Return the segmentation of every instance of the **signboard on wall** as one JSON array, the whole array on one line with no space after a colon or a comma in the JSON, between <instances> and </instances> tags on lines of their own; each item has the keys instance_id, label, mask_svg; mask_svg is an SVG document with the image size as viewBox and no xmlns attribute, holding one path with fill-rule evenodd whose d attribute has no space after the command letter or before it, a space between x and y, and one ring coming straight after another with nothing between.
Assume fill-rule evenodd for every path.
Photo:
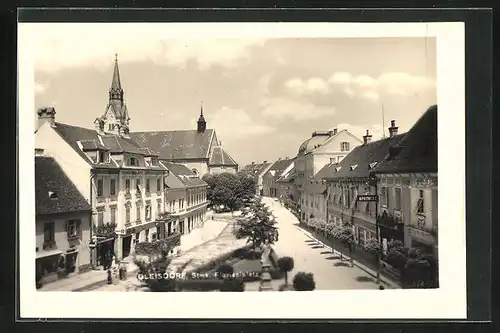
<instances>
[{"instance_id":1,"label":"signboard on wall","mask_svg":"<svg viewBox=\"0 0 500 333\"><path fill-rule=\"evenodd\" d=\"M357 201L360 202L371 202L378 201L378 195L358 195L357 197Z\"/></svg>"}]
</instances>

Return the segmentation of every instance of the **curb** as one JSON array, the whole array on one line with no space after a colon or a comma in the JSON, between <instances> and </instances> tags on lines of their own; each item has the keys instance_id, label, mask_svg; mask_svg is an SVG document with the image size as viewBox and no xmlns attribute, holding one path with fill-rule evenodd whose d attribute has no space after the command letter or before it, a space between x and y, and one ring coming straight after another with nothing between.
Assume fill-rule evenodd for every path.
<instances>
[{"instance_id":1,"label":"curb","mask_svg":"<svg viewBox=\"0 0 500 333\"><path fill-rule=\"evenodd\" d=\"M333 254L341 254L341 252L340 252L329 246L323 243L316 238L310 233L297 226L294 226L298 229L309 238L316 241L317 243L322 245L324 247L331 250ZM353 261L353 265L359 268L371 276L375 278L376 278L376 272L370 269L365 266L354 260ZM383 279L382 274L380 276L380 282L395 289L401 289L401 286L394 282L384 277ZM342 253L343 258L344 257L350 259L350 257Z\"/></svg>"}]
</instances>

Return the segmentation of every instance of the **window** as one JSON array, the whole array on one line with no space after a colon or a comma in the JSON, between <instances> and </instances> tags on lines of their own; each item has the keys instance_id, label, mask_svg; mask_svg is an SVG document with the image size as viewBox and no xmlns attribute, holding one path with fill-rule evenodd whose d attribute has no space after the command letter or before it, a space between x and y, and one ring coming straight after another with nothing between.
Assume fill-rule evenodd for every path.
<instances>
[{"instance_id":1,"label":"window","mask_svg":"<svg viewBox=\"0 0 500 333\"><path fill-rule=\"evenodd\" d=\"M113 129L113 125L111 124L109 124L108 129L110 131L114 130Z\"/></svg>"},{"instance_id":2,"label":"window","mask_svg":"<svg viewBox=\"0 0 500 333\"><path fill-rule=\"evenodd\" d=\"M146 192L148 192L149 194L150 190L150 179L146 179Z\"/></svg>"},{"instance_id":3,"label":"window","mask_svg":"<svg viewBox=\"0 0 500 333\"><path fill-rule=\"evenodd\" d=\"M145 210L146 219L147 221L151 220L151 207L150 205L146 205Z\"/></svg>"},{"instance_id":4,"label":"window","mask_svg":"<svg viewBox=\"0 0 500 333\"><path fill-rule=\"evenodd\" d=\"M158 215L161 211L161 201L158 201L157 204L157 213Z\"/></svg>"},{"instance_id":5,"label":"window","mask_svg":"<svg viewBox=\"0 0 500 333\"><path fill-rule=\"evenodd\" d=\"M161 179L159 178L157 178L156 182L157 192L160 192L161 190Z\"/></svg>"},{"instance_id":6,"label":"window","mask_svg":"<svg viewBox=\"0 0 500 333\"><path fill-rule=\"evenodd\" d=\"M49 222L44 224L44 243L50 243L54 242L55 237L54 232L54 222Z\"/></svg>"},{"instance_id":7,"label":"window","mask_svg":"<svg viewBox=\"0 0 500 333\"><path fill-rule=\"evenodd\" d=\"M105 163L105 154L106 156L105 152L101 151L99 151L99 161L97 162L101 163Z\"/></svg>"},{"instance_id":8,"label":"window","mask_svg":"<svg viewBox=\"0 0 500 333\"><path fill-rule=\"evenodd\" d=\"M152 233L152 241L156 241L157 237L157 234L156 233Z\"/></svg>"},{"instance_id":9,"label":"window","mask_svg":"<svg viewBox=\"0 0 500 333\"><path fill-rule=\"evenodd\" d=\"M67 238L69 239L73 239L78 238L79 233L80 221L81 220L70 220L68 221L67 222Z\"/></svg>"},{"instance_id":10,"label":"window","mask_svg":"<svg viewBox=\"0 0 500 333\"><path fill-rule=\"evenodd\" d=\"M139 221L141 220L141 208L138 204L136 208L136 220Z\"/></svg>"},{"instance_id":11,"label":"window","mask_svg":"<svg viewBox=\"0 0 500 333\"><path fill-rule=\"evenodd\" d=\"M351 150L348 148L350 148L349 146L349 142L341 142L341 151L347 151Z\"/></svg>"},{"instance_id":12,"label":"window","mask_svg":"<svg viewBox=\"0 0 500 333\"><path fill-rule=\"evenodd\" d=\"M116 207L111 207L110 210L110 222L112 223L116 223Z\"/></svg>"},{"instance_id":13,"label":"window","mask_svg":"<svg viewBox=\"0 0 500 333\"><path fill-rule=\"evenodd\" d=\"M175 211L176 209L176 200L173 200L172 203L172 210ZM179 201L179 205L180 207L180 203Z\"/></svg>"},{"instance_id":14,"label":"window","mask_svg":"<svg viewBox=\"0 0 500 333\"><path fill-rule=\"evenodd\" d=\"M115 194L116 196L116 181L115 179L111 179L110 182L110 195L114 196Z\"/></svg>"},{"instance_id":15,"label":"window","mask_svg":"<svg viewBox=\"0 0 500 333\"><path fill-rule=\"evenodd\" d=\"M417 201L417 205L416 212L419 214L424 214L424 195L423 190L419 190L419 197Z\"/></svg>"},{"instance_id":16,"label":"window","mask_svg":"<svg viewBox=\"0 0 500 333\"><path fill-rule=\"evenodd\" d=\"M136 158L132 157L129 160L129 165L132 166L137 166L138 164L138 162Z\"/></svg>"},{"instance_id":17,"label":"window","mask_svg":"<svg viewBox=\"0 0 500 333\"><path fill-rule=\"evenodd\" d=\"M393 207L397 210L401 210L401 188L395 188L395 207Z\"/></svg>"},{"instance_id":18,"label":"window","mask_svg":"<svg viewBox=\"0 0 500 333\"><path fill-rule=\"evenodd\" d=\"M152 165L158 165L158 158L156 157L152 157L151 159Z\"/></svg>"},{"instance_id":19,"label":"window","mask_svg":"<svg viewBox=\"0 0 500 333\"><path fill-rule=\"evenodd\" d=\"M388 197L387 192L387 188L385 187L381 187L380 190L381 190L380 197L380 204L383 205L387 205L387 201Z\"/></svg>"},{"instance_id":20,"label":"window","mask_svg":"<svg viewBox=\"0 0 500 333\"><path fill-rule=\"evenodd\" d=\"M137 192L141 192L141 187L140 189L141 185L141 179L139 178L137 179L136 180L136 190Z\"/></svg>"},{"instance_id":21,"label":"window","mask_svg":"<svg viewBox=\"0 0 500 333\"><path fill-rule=\"evenodd\" d=\"M125 187L127 192L129 192L131 184L130 183L130 179L126 179L125 182Z\"/></svg>"},{"instance_id":22,"label":"window","mask_svg":"<svg viewBox=\"0 0 500 333\"><path fill-rule=\"evenodd\" d=\"M98 225L103 225L104 223L104 213L101 209L101 211L98 211Z\"/></svg>"},{"instance_id":23,"label":"window","mask_svg":"<svg viewBox=\"0 0 500 333\"><path fill-rule=\"evenodd\" d=\"M184 234L184 220L179 222L179 226L180 234Z\"/></svg>"},{"instance_id":24,"label":"window","mask_svg":"<svg viewBox=\"0 0 500 333\"><path fill-rule=\"evenodd\" d=\"M103 179L98 179L97 182L97 196L99 197L103 196Z\"/></svg>"},{"instance_id":25,"label":"window","mask_svg":"<svg viewBox=\"0 0 500 333\"><path fill-rule=\"evenodd\" d=\"M336 158L334 157L332 158L330 158L330 164L332 164L336 163Z\"/></svg>"},{"instance_id":26,"label":"window","mask_svg":"<svg viewBox=\"0 0 500 333\"><path fill-rule=\"evenodd\" d=\"M128 206L126 206L125 211L126 215L125 220L126 223L130 223L131 219L130 214L130 207Z\"/></svg>"}]
</instances>

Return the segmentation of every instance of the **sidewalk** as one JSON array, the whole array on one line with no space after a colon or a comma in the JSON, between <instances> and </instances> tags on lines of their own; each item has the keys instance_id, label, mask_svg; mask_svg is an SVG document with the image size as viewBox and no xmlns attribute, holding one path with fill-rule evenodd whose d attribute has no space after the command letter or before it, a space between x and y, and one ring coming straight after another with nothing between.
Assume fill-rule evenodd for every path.
<instances>
[{"instance_id":1,"label":"sidewalk","mask_svg":"<svg viewBox=\"0 0 500 333\"><path fill-rule=\"evenodd\" d=\"M327 249L328 249L334 254L340 255L341 253L335 249L317 239L314 235L309 232L298 226L294 226L298 229L308 237ZM394 289L401 289L401 285L394 281L389 279L381 274L380 275L380 281ZM353 259L353 264L373 277L376 278L377 272L369 268L357 261ZM349 261L350 257L342 252L342 257Z\"/></svg>"}]
</instances>

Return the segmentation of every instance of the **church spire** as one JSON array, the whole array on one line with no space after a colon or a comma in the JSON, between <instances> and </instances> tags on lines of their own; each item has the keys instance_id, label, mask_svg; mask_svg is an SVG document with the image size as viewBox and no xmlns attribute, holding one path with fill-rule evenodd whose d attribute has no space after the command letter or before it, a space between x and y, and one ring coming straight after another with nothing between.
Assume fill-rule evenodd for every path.
<instances>
[{"instance_id":1,"label":"church spire","mask_svg":"<svg viewBox=\"0 0 500 333\"><path fill-rule=\"evenodd\" d=\"M200 115L197 122L197 131L198 133L202 133L205 132L206 128L206 122L203 113L203 105L202 103L200 111Z\"/></svg>"},{"instance_id":2,"label":"church spire","mask_svg":"<svg viewBox=\"0 0 500 333\"><path fill-rule=\"evenodd\" d=\"M113 100L119 100L122 104L123 102L123 90L121 86L120 76L118 63L117 54L115 54L115 60L114 69L111 87L109 91L109 96L110 102Z\"/></svg>"}]
</instances>

